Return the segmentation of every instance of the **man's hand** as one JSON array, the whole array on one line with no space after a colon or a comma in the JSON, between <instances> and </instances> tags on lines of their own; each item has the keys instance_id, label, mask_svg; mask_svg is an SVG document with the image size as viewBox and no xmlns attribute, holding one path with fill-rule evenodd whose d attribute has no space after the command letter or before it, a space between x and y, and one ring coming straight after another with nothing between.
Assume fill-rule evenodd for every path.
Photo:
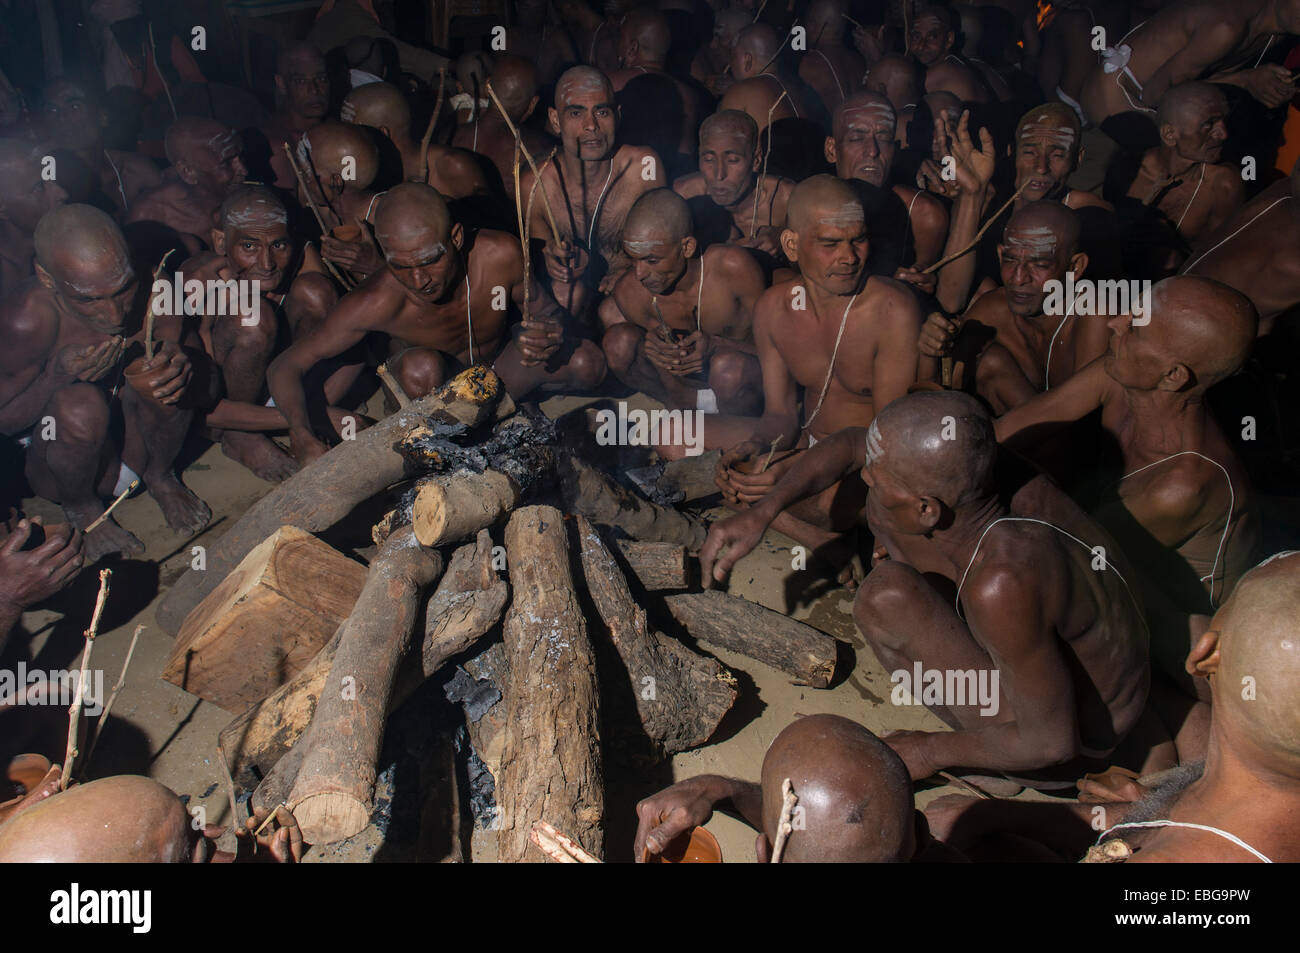
<instances>
[{"instance_id":1,"label":"man's hand","mask_svg":"<svg viewBox=\"0 0 1300 953\"><path fill-rule=\"evenodd\" d=\"M701 580L704 588L711 588L714 582L723 583L736 563L755 548L769 525L768 520L751 509L735 514L712 525L700 554Z\"/></svg>"},{"instance_id":2,"label":"man's hand","mask_svg":"<svg viewBox=\"0 0 1300 953\"><path fill-rule=\"evenodd\" d=\"M321 236L321 253L323 258L359 278L363 279L384 267L384 262L375 246L363 236L358 241L346 241L327 234Z\"/></svg>"},{"instance_id":3,"label":"man's hand","mask_svg":"<svg viewBox=\"0 0 1300 953\"><path fill-rule=\"evenodd\" d=\"M98 381L117 365L122 356L125 343L121 336L113 336L97 344L66 348L59 353L57 359L59 368L65 373L77 380L91 382Z\"/></svg>"},{"instance_id":4,"label":"man's hand","mask_svg":"<svg viewBox=\"0 0 1300 953\"><path fill-rule=\"evenodd\" d=\"M82 567L84 549L82 532L68 524L61 524L45 530L45 541L29 551L21 550L32 534L33 525L40 525L39 520L22 519L14 522L12 530L0 545L0 603L21 610L54 594L71 582Z\"/></svg>"},{"instance_id":5,"label":"man's hand","mask_svg":"<svg viewBox=\"0 0 1300 953\"><path fill-rule=\"evenodd\" d=\"M518 344L523 357L521 363L525 366L537 366L545 364L564 342L563 325L559 319L553 315L544 317L525 317L520 324L521 332L518 338Z\"/></svg>"},{"instance_id":6,"label":"man's hand","mask_svg":"<svg viewBox=\"0 0 1300 953\"><path fill-rule=\"evenodd\" d=\"M145 362L141 367L142 371L153 372L148 382L153 398L165 404L174 405L181 399L192 375L192 365L188 356L174 341L160 342L152 360Z\"/></svg>"},{"instance_id":7,"label":"man's hand","mask_svg":"<svg viewBox=\"0 0 1300 953\"><path fill-rule=\"evenodd\" d=\"M729 502L740 502L736 497L737 490L731 478L737 466L766 453L758 441L748 440L729 448L722 453L715 467L715 482Z\"/></svg>"},{"instance_id":8,"label":"man's hand","mask_svg":"<svg viewBox=\"0 0 1300 953\"><path fill-rule=\"evenodd\" d=\"M681 350L677 342L668 340L662 327L646 331L644 338L644 347L647 360L655 367L664 373L676 375L678 372L676 368L680 360Z\"/></svg>"},{"instance_id":9,"label":"man's hand","mask_svg":"<svg viewBox=\"0 0 1300 953\"><path fill-rule=\"evenodd\" d=\"M676 838L685 832L704 824L711 818L714 804L719 800L718 782L722 779L712 775L704 775L682 781L637 803L638 827L634 843L634 860L638 863L644 862L647 854L659 855Z\"/></svg>"},{"instance_id":10,"label":"man's hand","mask_svg":"<svg viewBox=\"0 0 1300 953\"><path fill-rule=\"evenodd\" d=\"M1126 803L1139 801L1147 794L1147 789L1137 781L1139 775L1128 769L1112 765L1104 772L1086 774L1076 785L1080 793L1078 800L1083 803Z\"/></svg>"},{"instance_id":11,"label":"man's hand","mask_svg":"<svg viewBox=\"0 0 1300 953\"><path fill-rule=\"evenodd\" d=\"M955 181L943 177L941 166L933 159L924 159L918 169L916 180L917 187L953 200L959 193L960 189Z\"/></svg>"},{"instance_id":12,"label":"man's hand","mask_svg":"<svg viewBox=\"0 0 1300 953\"><path fill-rule=\"evenodd\" d=\"M308 430L290 430L290 453L301 467L307 465L327 452L329 447Z\"/></svg>"},{"instance_id":13,"label":"man's hand","mask_svg":"<svg viewBox=\"0 0 1300 953\"><path fill-rule=\"evenodd\" d=\"M925 274L919 269L911 267L897 269L894 279L911 285L926 295L933 295L937 287L938 277L936 273Z\"/></svg>"},{"instance_id":14,"label":"man's hand","mask_svg":"<svg viewBox=\"0 0 1300 953\"><path fill-rule=\"evenodd\" d=\"M923 357L940 358L950 354L954 337L958 329L957 323L937 312L933 312L927 318L923 326L919 337L918 346Z\"/></svg>"},{"instance_id":15,"label":"man's hand","mask_svg":"<svg viewBox=\"0 0 1300 953\"><path fill-rule=\"evenodd\" d=\"M948 152L955 160L956 182L962 190L973 195L982 195L992 180L996 165L993 137L987 128L979 128L980 146L976 146L969 130L970 111L966 110L961 115L954 135L943 115L936 118L948 145Z\"/></svg>"},{"instance_id":16,"label":"man's hand","mask_svg":"<svg viewBox=\"0 0 1300 953\"><path fill-rule=\"evenodd\" d=\"M926 740L931 733L924 731L892 731L883 733L879 736L899 755L908 769L910 777L914 780L919 780L933 776L943 766L934 764L928 754Z\"/></svg>"},{"instance_id":17,"label":"man's hand","mask_svg":"<svg viewBox=\"0 0 1300 953\"><path fill-rule=\"evenodd\" d=\"M677 342L678 358L671 372L677 376L695 376L703 374L706 366L716 347L716 338L698 329Z\"/></svg>"},{"instance_id":18,"label":"man's hand","mask_svg":"<svg viewBox=\"0 0 1300 953\"><path fill-rule=\"evenodd\" d=\"M550 241L543 247L543 255L548 273L552 280L563 283L570 283L580 278L585 272L589 262L589 254L567 241L562 241L559 247Z\"/></svg>"},{"instance_id":19,"label":"man's hand","mask_svg":"<svg viewBox=\"0 0 1300 953\"><path fill-rule=\"evenodd\" d=\"M1222 80L1245 89L1249 94L1270 109L1277 108L1290 100L1296 93L1296 86L1289 70L1277 65L1269 64L1252 69L1242 71Z\"/></svg>"}]
</instances>

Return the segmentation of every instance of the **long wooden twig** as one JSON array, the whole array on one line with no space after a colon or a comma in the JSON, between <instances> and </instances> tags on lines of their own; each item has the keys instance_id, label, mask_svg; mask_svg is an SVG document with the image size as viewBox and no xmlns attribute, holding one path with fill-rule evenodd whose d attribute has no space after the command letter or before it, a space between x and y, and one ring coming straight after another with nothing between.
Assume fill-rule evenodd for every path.
<instances>
[{"instance_id":1,"label":"long wooden twig","mask_svg":"<svg viewBox=\"0 0 1300 953\"><path fill-rule=\"evenodd\" d=\"M158 61L152 21L148 25L148 38L154 66L162 85L173 115L174 120L178 118L178 112L167 80Z\"/></svg>"},{"instance_id":2,"label":"long wooden twig","mask_svg":"<svg viewBox=\"0 0 1300 953\"><path fill-rule=\"evenodd\" d=\"M793 789L791 779L785 778L782 785L783 805L779 818L771 860L774 865L780 863L789 837L793 830L792 823L793 812L799 800Z\"/></svg>"},{"instance_id":3,"label":"long wooden twig","mask_svg":"<svg viewBox=\"0 0 1300 953\"><path fill-rule=\"evenodd\" d=\"M433 111L424 134L421 140L418 167L422 172L424 184L428 184L429 172L427 157L429 146L441 109L444 97L446 76L446 66L439 68L439 84Z\"/></svg>"},{"instance_id":4,"label":"long wooden twig","mask_svg":"<svg viewBox=\"0 0 1300 953\"><path fill-rule=\"evenodd\" d=\"M775 110L787 96L785 89L769 108L765 130L767 134L767 144L764 154L761 174L755 189L755 198L751 218L750 240L756 236L756 220L759 197L764 182L765 182L772 143L772 117Z\"/></svg>"},{"instance_id":5,"label":"long wooden twig","mask_svg":"<svg viewBox=\"0 0 1300 953\"><path fill-rule=\"evenodd\" d=\"M305 178L295 158L288 142L282 142L284 151L306 200L317 221L323 237L330 234L330 229L326 227L324 219L307 186ZM324 251L322 247L322 260L331 273L345 289L350 290L355 286L341 274L331 261L324 257Z\"/></svg>"},{"instance_id":6,"label":"long wooden twig","mask_svg":"<svg viewBox=\"0 0 1300 953\"><path fill-rule=\"evenodd\" d=\"M497 96L489 79L484 85L485 89L500 113L507 126L514 137L521 152L537 179L541 180L541 173L535 161L524 145L521 134L508 115L503 105ZM543 204L552 233L555 245L560 248L562 242L556 221L545 188L541 190Z\"/></svg>"},{"instance_id":7,"label":"long wooden twig","mask_svg":"<svg viewBox=\"0 0 1300 953\"><path fill-rule=\"evenodd\" d=\"M938 771L939 775L954 785L968 790L980 799L996 799L995 797L982 789L964 779L945 771Z\"/></svg>"},{"instance_id":8,"label":"long wooden twig","mask_svg":"<svg viewBox=\"0 0 1300 953\"><path fill-rule=\"evenodd\" d=\"M83 535L88 534L97 528L108 519L112 511L139 486L141 480L137 478L110 504L100 516L89 524L83 532Z\"/></svg>"},{"instance_id":9,"label":"long wooden twig","mask_svg":"<svg viewBox=\"0 0 1300 953\"><path fill-rule=\"evenodd\" d=\"M960 250L942 259L923 270L921 274L928 275L936 272L943 267L971 252L977 246L984 235L993 224L1020 195L1028 185L1030 180L1027 179L997 211L991 215L975 236L972 241Z\"/></svg>"},{"instance_id":10,"label":"long wooden twig","mask_svg":"<svg viewBox=\"0 0 1300 953\"><path fill-rule=\"evenodd\" d=\"M103 730L106 726L109 713L117 696L124 685L126 675L140 635L145 627L139 623L135 629L118 679L111 691L97 722L94 734L87 748L84 761L88 766L91 762L92 757Z\"/></svg>"},{"instance_id":11,"label":"long wooden twig","mask_svg":"<svg viewBox=\"0 0 1300 953\"><path fill-rule=\"evenodd\" d=\"M76 738L89 670L89 665L94 643L109 590L109 583L112 573L111 569L102 569L99 574L100 584L89 627L84 632L85 642L79 678L73 702L69 710L69 729L62 775L60 779L60 791L65 791L73 774L73 766L78 753Z\"/></svg>"},{"instance_id":12,"label":"long wooden twig","mask_svg":"<svg viewBox=\"0 0 1300 953\"><path fill-rule=\"evenodd\" d=\"M411 399L397 380L390 372L386 363L381 363L375 371L383 384L388 387L398 405L399 409L404 409L411 403Z\"/></svg>"},{"instance_id":13,"label":"long wooden twig","mask_svg":"<svg viewBox=\"0 0 1300 953\"><path fill-rule=\"evenodd\" d=\"M153 340L153 333L155 321L155 313L153 305L154 297L151 285L148 301L144 328L145 338L145 351L146 361L151 361L154 355ZM153 281L155 285L160 278L166 264L175 249L169 249L159 262L153 273Z\"/></svg>"},{"instance_id":14,"label":"long wooden twig","mask_svg":"<svg viewBox=\"0 0 1300 953\"><path fill-rule=\"evenodd\" d=\"M579 844L571 838L557 830L551 824L538 820L532 826L529 836L530 842L548 856L560 863L603 863L600 859L589 853Z\"/></svg>"}]
</instances>

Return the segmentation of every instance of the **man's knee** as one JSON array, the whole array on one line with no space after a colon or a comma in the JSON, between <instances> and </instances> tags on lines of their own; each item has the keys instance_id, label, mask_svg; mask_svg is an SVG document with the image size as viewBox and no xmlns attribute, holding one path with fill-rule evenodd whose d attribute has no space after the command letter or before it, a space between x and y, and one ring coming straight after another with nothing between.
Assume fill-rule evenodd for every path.
<instances>
[{"instance_id":1,"label":"man's knee","mask_svg":"<svg viewBox=\"0 0 1300 953\"><path fill-rule=\"evenodd\" d=\"M727 348L718 352L710 359L708 378L709 389L713 390L718 399L724 401L735 400L749 382L752 358L742 352Z\"/></svg>"},{"instance_id":2,"label":"man's knee","mask_svg":"<svg viewBox=\"0 0 1300 953\"><path fill-rule=\"evenodd\" d=\"M604 380L607 370L606 356L600 346L589 340L583 340L578 343L567 365L568 385L576 390L587 391L596 389Z\"/></svg>"},{"instance_id":3,"label":"man's knee","mask_svg":"<svg viewBox=\"0 0 1300 953\"><path fill-rule=\"evenodd\" d=\"M444 383L447 378L447 364L443 356L438 352L429 348L410 348L401 355L394 370L394 375L408 396L414 399L422 398Z\"/></svg>"},{"instance_id":4,"label":"man's knee","mask_svg":"<svg viewBox=\"0 0 1300 953\"><path fill-rule=\"evenodd\" d=\"M53 417L55 429L53 439L88 445L96 445L102 442L107 432L109 420L109 408L106 396L100 388L90 383L76 382L62 388L53 395L46 407L44 416Z\"/></svg>"},{"instance_id":5,"label":"man's knee","mask_svg":"<svg viewBox=\"0 0 1300 953\"><path fill-rule=\"evenodd\" d=\"M915 600L916 573L911 568L890 560L884 560L874 567L867 575L856 594L853 607L854 619L862 633L874 645L882 645L896 650L900 648L902 640L897 637L902 627L898 623Z\"/></svg>"},{"instance_id":6,"label":"man's knee","mask_svg":"<svg viewBox=\"0 0 1300 953\"><path fill-rule=\"evenodd\" d=\"M218 353L214 356L224 365L232 352L238 351L248 354L270 354L276 342L276 320L270 308L264 308L255 322L245 324L242 319L234 316L217 318L213 325L213 349Z\"/></svg>"},{"instance_id":7,"label":"man's knee","mask_svg":"<svg viewBox=\"0 0 1300 953\"><path fill-rule=\"evenodd\" d=\"M624 322L612 326L603 337L601 345L609 371L618 374L626 373L632 366L636 359L644 338L644 331L630 322Z\"/></svg>"}]
</instances>

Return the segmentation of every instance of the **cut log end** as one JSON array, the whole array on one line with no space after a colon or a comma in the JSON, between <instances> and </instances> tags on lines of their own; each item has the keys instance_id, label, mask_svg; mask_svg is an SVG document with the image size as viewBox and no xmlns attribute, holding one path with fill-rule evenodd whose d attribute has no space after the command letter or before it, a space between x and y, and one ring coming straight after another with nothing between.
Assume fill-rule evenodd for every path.
<instances>
[{"instance_id":1,"label":"cut log end","mask_svg":"<svg viewBox=\"0 0 1300 953\"><path fill-rule=\"evenodd\" d=\"M370 811L367 805L352 795L340 792L322 792L307 795L296 802L288 805L298 823L306 842L312 844L324 844L346 839L360 833L369 823Z\"/></svg>"}]
</instances>

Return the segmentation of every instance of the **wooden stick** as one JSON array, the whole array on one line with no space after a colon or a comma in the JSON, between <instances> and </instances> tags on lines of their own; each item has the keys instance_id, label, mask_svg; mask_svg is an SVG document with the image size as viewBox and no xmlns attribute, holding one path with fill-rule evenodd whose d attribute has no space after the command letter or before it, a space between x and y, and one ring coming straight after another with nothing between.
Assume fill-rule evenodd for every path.
<instances>
[{"instance_id":1,"label":"wooden stick","mask_svg":"<svg viewBox=\"0 0 1300 953\"><path fill-rule=\"evenodd\" d=\"M753 21L750 23L757 23L761 15L764 10L768 0L762 0L762 1L757 11Z\"/></svg>"},{"instance_id":2,"label":"wooden stick","mask_svg":"<svg viewBox=\"0 0 1300 953\"><path fill-rule=\"evenodd\" d=\"M932 274L948 264L962 257L972 251L992 225L1020 195L1029 184L1028 178L997 211L991 215L969 244L962 249L944 258L923 270L921 274Z\"/></svg>"},{"instance_id":3,"label":"wooden stick","mask_svg":"<svg viewBox=\"0 0 1300 953\"><path fill-rule=\"evenodd\" d=\"M784 48L786 43L790 41L795 26L798 25L798 18L796 17L780 46L759 71L757 75L764 73L767 68L778 58Z\"/></svg>"},{"instance_id":4,"label":"wooden stick","mask_svg":"<svg viewBox=\"0 0 1300 953\"><path fill-rule=\"evenodd\" d=\"M148 301L145 323L145 341L146 361L151 361L154 355L153 342L153 333L155 318L153 306L154 295L151 288ZM170 248L165 254L153 272L153 280L155 285L160 278L166 263L175 250Z\"/></svg>"},{"instance_id":5,"label":"wooden stick","mask_svg":"<svg viewBox=\"0 0 1300 953\"><path fill-rule=\"evenodd\" d=\"M856 27L862 29L867 29L862 24L846 14L842 13L841 14L842 17L847 20Z\"/></svg>"},{"instance_id":6,"label":"wooden stick","mask_svg":"<svg viewBox=\"0 0 1300 953\"><path fill-rule=\"evenodd\" d=\"M217 747L218 760L223 770L230 810L231 824L230 828L232 832L237 829L239 825L237 801L233 778L230 771L229 762L223 743L219 739Z\"/></svg>"},{"instance_id":7,"label":"wooden stick","mask_svg":"<svg viewBox=\"0 0 1300 953\"><path fill-rule=\"evenodd\" d=\"M405 409L412 401L398 381L392 376L387 367L386 363L381 363L378 367L376 372L382 383L387 386L397 402L399 409Z\"/></svg>"},{"instance_id":8,"label":"wooden stick","mask_svg":"<svg viewBox=\"0 0 1300 953\"><path fill-rule=\"evenodd\" d=\"M968 790L972 792L978 797L982 799L995 799L994 796L973 784L946 771L939 771L938 775L954 785Z\"/></svg>"},{"instance_id":9,"label":"wooden stick","mask_svg":"<svg viewBox=\"0 0 1300 953\"><path fill-rule=\"evenodd\" d=\"M307 188L305 179L288 143L282 141L282 146L301 189L313 214L316 219L321 230L322 237L330 234L330 230L326 227L324 219L320 211ZM336 268L333 263L324 257L324 253L322 248L322 260L331 273L345 289L351 290L354 285L344 277Z\"/></svg>"},{"instance_id":10,"label":"wooden stick","mask_svg":"<svg viewBox=\"0 0 1300 953\"><path fill-rule=\"evenodd\" d=\"M97 722L95 733L87 749L85 757L85 763L90 764L94 752L116 697L124 685L125 677L134 653L139 637L145 626L141 624L136 626L119 678L111 691L110 695Z\"/></svg>"},{"instance_id":11,"label":"wooden stick","mask_svg":"<svg viewBox=\"0 0 1300 953\"><path fill-rule=\"evenodd\" d=\"M773 849L771 863L776 864L780 863L789 837L792 832L792 820L794 809L798 802L798 798L793 789L790 777L783 780L782 788L783 796L783 805L778 824L776 839Z\"/></svg>"},{"instance_id":12,"label":"wooden stick","mask_svg":"<svg viewBox=\"0 0 1300 953\"><path fill-rule=\"evenodd\" d=\"M273 807L269 812L267 817L258 828L254 831L253 836L254 840L265 829L276 816L280 807L288 807L283 800Z\"/></svg>"},{"instance_id":13,"label":"wooden stick","mask_svg":"<svg viewBox=\"0 0 1300 953\"><path fill-rule=\"evenodd\" d=\"M178 118L178 112L167 80L158 62L156 47L152 22L148 22L148 31L149 43L155 69L161 82L172 112L174 120Z\"/></svg>"},{"instance_id":14,"label":"wooden stick","mask_svg":"<svg viewBox=\"0 0 1300 953\"><path fill-rule=\"evenodd\" d=\"M519 131L511 120L496 94L489 79L485 84L485 89L501 114L507 126L512 133L521 152L537 179L541 180L541 173L535 161L524 145ZM562 242L553 212L545 188L541 190L544 207L556 246L560 246Z\"/></svg>"},{"instance_id":15,"label":"wooden stick","mask_svg":"<svg viewBox=\"0 0 1300 953\"><path fill-rule=\"evenodd\" d=\"M73 702L69 709L70 723L62 775L60 779L60 791L65 791L72 776L74 762L79 752L76 745L77 730L85 692L85 686L88 675L91 654L109 589L109 581L113 572L109 569L102 569L99 574L100 584L89 627L84 632L85 642L79 678Z\"/></svg>"},{"instance_id":16,"label":"wooden stick","mask_svg":"<svg viewBox=\"0 0 1300 953\"><path fill-rule=\"evenodd\" d=\"M762 170L759 180L755 188L755 199L751 219L751 226L750 239L754 239L756 232L756 218L759 194L762 186L765 181L772 140L771 124L774 111L787 96L785 89L769 109L767 116L767 123L765 129L767 136L767 147L764 151Z\"/></svg>"},{"instance_id":17,"label":"wooden stick","mask_svg":"<svg viewBox=\"0 0 1300 953\"><path fill-rule=\"evenodd\" d=\"M439 67L439 85L434 107L426 130L421 140L420 149L419 167L422 171L424 184L428 184L429 174L427 157L429 145L434 131L444 98L446 74L446 66Z\"/></svg>"},{"instance_id":18,"label":"wooden stick","mask_svg":"<svg viewBox=\"0 0 1300 953\"><path fill-rule=\"evenodd\" d=\"M758 472L760 474L764 473L770 464L775 453L777 446L781 441L781 436L777 436L771 443L769 452L763 464Z\"/></svg>"},{"instance_id":19,"label":"wooden stick","mask_svg":"<svg viewBox=\"0 0 1300 953\"><path fill-rule=\"evenodd\" d=\"M112 511L139 486L141 480L137 478L106 508L104 512L85 529L83 535L88 534L97 528L108 519Z\"/></svg>"},{"instance_id":20,"label":"wooden stick","mask_svg":"<svg viewBox=\"0 0 1300 953\"><path fill-rule=\"evenodd\" d=\"M548 856L560 863L603 863L571 838L555 829L551 824L538 820L532 826L529 836L530 842Z\"/></svg>"}]
</instances>

